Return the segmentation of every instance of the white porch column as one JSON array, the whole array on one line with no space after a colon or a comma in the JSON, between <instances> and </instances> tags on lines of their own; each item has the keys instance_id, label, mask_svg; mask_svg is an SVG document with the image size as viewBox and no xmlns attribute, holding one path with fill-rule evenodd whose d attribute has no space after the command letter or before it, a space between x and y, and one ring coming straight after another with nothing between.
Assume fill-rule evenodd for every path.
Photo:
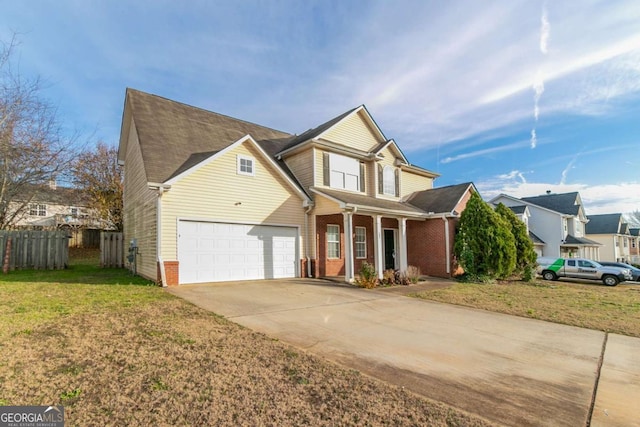
<instances>
[{"instance_id":1,"label":"white porch column","mask_svg":"<svg viewBox=\"0 0 640 427\"><path fill-rule=\"evenodd\" d=\"M445 244L445 257L446 273L449 274L451 273L451 262L450 237L449 222L445 215L443 218L444 222Z\"/></svg>"},{"instance_id":2,"label":"white porch column","mask_svg":"<svg viewBox=\"0 0 640 427\"><path fill-rule=\"evenodd\" d=\"M399 260L399 270L405 272L408 266L407 245L406 220L406 218L401 218L398 220L399 226Z\"/></svg>"},{"instance_id":3,"label":"white porch column","mask_svg":"<svg viewBox=\"0 0 640 427\"><path fill-rule=\"evenodd\" d=\"M384 261L384 249L382 239L382 227L381 223L382 215L376 215L372 217L374 218L373 225L374 249L374 263L377 274L379 279L383 279Z\"/></svg>"},{"instance_id":4,"label":"white porch column","mask_svg":"<svg viewBox=\"0 0 640 427\"><path fill-rule=\"evenodd\" d=\"M354 278L354 268L353 233L353 213L349 211L347 212L343 212L344 226L345 266L345 281L351 283Z\"/></svg>"}]
</instances>

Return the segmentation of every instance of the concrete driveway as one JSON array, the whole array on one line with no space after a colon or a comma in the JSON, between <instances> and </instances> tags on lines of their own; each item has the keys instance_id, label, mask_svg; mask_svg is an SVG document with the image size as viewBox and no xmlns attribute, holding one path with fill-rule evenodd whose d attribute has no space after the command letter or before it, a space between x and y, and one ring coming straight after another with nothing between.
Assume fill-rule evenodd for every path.
<instances>
[{"instance_id":1,"label":"concrete driveway","mask_svg":"<svg viewBox=\"0 0 640 427\"><path fill-rule=\"evenodd\" d=\"M577 426L623 426L640 425L640 413L637 404L640 400L640 340L596 331L409 298L389 292L365 290L318 280L296 279L291 280L192 285L169 288L170 292L247 327L428 397L506 425Z\"/></svg>"}]
</instances>

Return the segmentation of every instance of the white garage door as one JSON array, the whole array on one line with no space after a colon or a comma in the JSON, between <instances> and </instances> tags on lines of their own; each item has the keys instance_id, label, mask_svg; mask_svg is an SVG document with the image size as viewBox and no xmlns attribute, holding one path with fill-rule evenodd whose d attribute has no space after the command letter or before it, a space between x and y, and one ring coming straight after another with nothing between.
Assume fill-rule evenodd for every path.
<instances>
[{"instance_id":1,"label":"white garage door","mask_svg":"<svg viewBox=\"0 0 640 427\"><path fill-rule=\"evenodd\" d=\"M179 279L180 283L193 283L238 280L297 277L298 252L297 247L298 230L294 227L285 227L189 221L178 221L178 245Z\"/></svg>"}]
</instances>

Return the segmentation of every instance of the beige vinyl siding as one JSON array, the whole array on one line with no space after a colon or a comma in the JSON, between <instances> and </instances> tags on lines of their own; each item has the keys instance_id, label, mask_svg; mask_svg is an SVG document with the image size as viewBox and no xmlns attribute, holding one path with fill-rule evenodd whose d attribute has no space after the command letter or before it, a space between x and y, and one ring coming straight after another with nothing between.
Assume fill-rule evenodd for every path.
<instances>
[{"instance_id":1,"label":"beige vinyl siding","mask_svg":"<svg viewBox=\"0 0 640 427\"><path fill-rule=\"evenodd\" d=\"M333 142L364 151L370 151L384 140L378 136L376 131L369 126L365 120L361 111L342 120L331 129L321 136L322 138Z\"/></svg>"},{"instance_id":2,"label":"beige vinyl siding","mask_svg":"<svg viewBox=\"0 0 640 427\"><path fill-rule=\"evenodd\" d=\"M193 219L205 221L229 221L243 223L277 225L292 225L300 227L300 256L304 257L304 215L303 201L294 189L289 186L281 176L249 141L231 150L213 161L174 183L169 191L162 196L162 254L164 260L177 260L177 219ZM255 176L237 175L237 154L254 158Z\"/></svg>"},{"instance_id":3,"label":"beige vinyl siding","mask_svg":"<svg viewBox=\"0 0 640 427\"><path fill-rule=\"evenodd\" d=\"M305 189L308 189L309 187L314 185L314 169L313 148L309 148L301 153L297 153L285 159L285 162L294 175Z\"/></svg>"},{"instance_id":4,"label":"beige vinyl siding","mask_svg":"<svg viewBox=\"0 0 640 427\"><path fill-rule=\"evenodd\" d=\"M434 188L433 187L433 179L406 171L401 171L401 186L400 190L401 197L405 197L415 192Z\"/></svg>"},{"instance_id":5,"label":"beige vinyl siding","mask_svg":"<svg viewBox=\"0 0 640 427\"><path fill-rule=\"evenodd\" d=\"M340 208L339 204L325 197L316 194L314 198L315 206L313 212L314 215L323 215L341 213L342 209Z\"/></svg>"},{"instance_id":6,"label":"beige vinyl siding","mask_svg":"<svg viewBox=\"0 0 640 427\"><path fill-rule=\"evenodd\" d=\"M156 193L148 188L144 166L135 123L132 119L127 146L124 169L124 198L123 203L124 237L127 244L133 239L137 239L139 251L137 258L137 273L152 280L157 280L157 257L156 228L157 224L156 207Z\"/></svg>"},{"instance_id":7,"label":"beige vinyl siding","mask_svg":"<svg viewBox=\"0 0 640 427\"><path fill-rule=\"evenodd\" d=\"M323 186L324 175L323 166L323 157L324 151L314 148L313 147L314 155L314 167L315 173L314 182L314 186Z\"/></svg>"}]
</instances>

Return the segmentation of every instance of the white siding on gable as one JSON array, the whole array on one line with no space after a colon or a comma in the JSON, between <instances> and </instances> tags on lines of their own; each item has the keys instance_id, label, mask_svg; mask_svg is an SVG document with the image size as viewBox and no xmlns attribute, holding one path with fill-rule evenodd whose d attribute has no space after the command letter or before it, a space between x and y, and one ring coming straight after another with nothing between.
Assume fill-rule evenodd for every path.
<instances>
[{"instance_id":1,"label":"white siding on gable","mask_svg":"<svg viewBox=\"0 0 640 427\"><path fill-rule=\"evenodd\" d=\"M179 219L187 219L203 221L219 221L252 224L283 225L303 227L305 216L301 197L251 143L247 141L173 184L170 190L162 196L162 255L165 260L177 260L177 224ZM237 159L238 155L252 157L255 161L254 176L237 175ZM304 243L298 246L304 248Z\"/></svg>"},{"instance_id":2,"label":"white siding on gable","mask_svg":"<svg viewBox=\"0 0 640 427\"><path fill-rule=\"evenodd\" d=\"M321 136L322 138L333 142L368 152L381 143L384 140L378 136L377 132L368 125L364 117L365 112L359 112L349 116L338 123L331 129Z\"/></svg>"}]
</instances>

